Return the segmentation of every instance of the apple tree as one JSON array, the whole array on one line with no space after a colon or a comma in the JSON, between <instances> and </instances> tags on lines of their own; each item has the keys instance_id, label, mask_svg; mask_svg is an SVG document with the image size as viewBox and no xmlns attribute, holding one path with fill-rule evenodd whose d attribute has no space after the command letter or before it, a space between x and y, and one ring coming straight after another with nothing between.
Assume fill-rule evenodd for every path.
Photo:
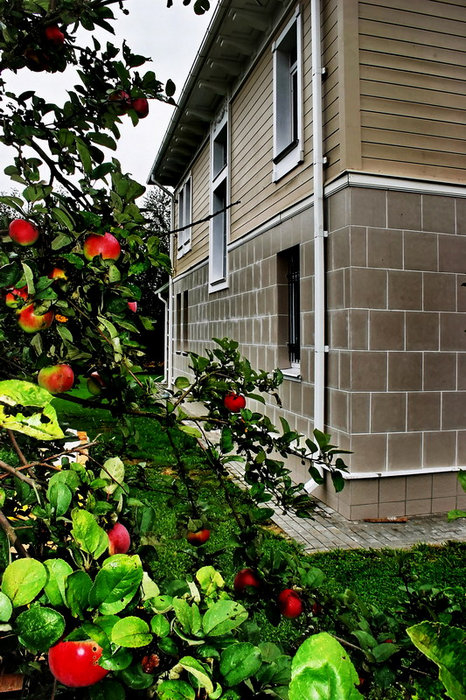
<instances>
[{"instance_id":1,"label":"apple tree","mask_svg":"<svg viewBox=\"0 0 466 700\"><path fill-rule=\"evenodd\" d=\"M226 591L222 574L209 565L200 566L191 581L176 581L163 592L144 561L141 544L156 516L152 506L131 496L121 458L114 454L97 467L84 464L75 448L71 457L51 399L56 393L66 397L77 377L87 377L94 407L104 400L115 416L150 415L169 433L178 429L200 441L221 487L228 497L227 465L236 459L243 462L253 505L247 517L234 513L240 532L234 557L280 583L284 567L262 555L257 525L270 515L268 500L306 516L309 503L300 486L292 483L285 460L291 455L309 462L311 474L319 481L318 463L326 463L338 490L345 466L329 436L316 431L314 439L305 440L285 423L277 430L266 416L251 407L264 402L263 393L276 394L282 374L256 371L239 355L237 343L223 338L205 357L191 354L192 382L182 377L164 394L138 371L145 356L143 333L153 328L153 320L144 307L143 288L151 273L170 270L170 262L143 199L145 188L122 170L116 154L122 119L135 124L147 116L152 99L174 104L175 87L170 80L163 86L143 56L92 36L96 26L112 33L117 11L127 12L125 0L0 0L0 140L13 154L5 170L17 191L0 197L4 225L0 255L0 341L0 430L21 466L0 459L0 557L3 569L0 596L0 655L5 660L0 681L33 697L104 698L213 698L285 697L294 684L291 658L276 647L264 647L243 628L249 609ZM193 486L179 454L180 500L186 500L186 522L194 549L209 539ZM47 101L34 90L35 73L55 74L68 71L71 83L63 104ZM341 700L358 697L353 666L337 671ZM291 619L303 613L303 603L294 589L284 588L281 613ZM19 71L31 78L31 87L18 95L8 87L8 75ZM207 414L195 420L185 411L188 401L203 401ZM316 577L309 566L292 573L302 586L310 586ZM308 654L304 650L296 677L297 694ZM198 14L208 10L208 0L196 0L193 7ZM38 447L49 444L48 458Z\"/></svg>"}]
</instances>

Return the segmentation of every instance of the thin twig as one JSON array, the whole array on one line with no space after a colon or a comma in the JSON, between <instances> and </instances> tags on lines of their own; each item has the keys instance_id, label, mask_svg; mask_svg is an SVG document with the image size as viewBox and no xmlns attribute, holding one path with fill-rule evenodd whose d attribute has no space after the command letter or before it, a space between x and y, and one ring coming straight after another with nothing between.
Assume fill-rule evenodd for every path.
<instances>
[{"instance_id":1,"label":"thin twig","mask_svg":"<svg viewBox=\"0 0 466 700\"><path fill-rule=\"evenodd\" d=\"M0 526L5 532L10 543L15 549L18 555L26 558L30 558L30 556L17 536L14 529L2 511L0 509Z\"/></svg>"},{"instance_id":2,"label":"thin twig","mask_svg":"<svg viewBox=\"0 0 466 700\"><path fill-rule=\"evenodd\" d=\"M37 488L41 489L43 487L35 481L35 480L25 476L17 469L0 460L0 468L16 477L20 480L29 485L33 489Z\"/></svg>"}]
</instances>

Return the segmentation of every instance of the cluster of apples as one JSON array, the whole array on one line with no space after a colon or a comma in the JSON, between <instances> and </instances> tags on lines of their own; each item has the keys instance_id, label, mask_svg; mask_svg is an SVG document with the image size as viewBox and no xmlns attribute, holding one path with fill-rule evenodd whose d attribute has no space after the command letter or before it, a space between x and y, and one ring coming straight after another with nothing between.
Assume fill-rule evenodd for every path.
<instances>
[{"instance_id":1,"label":"cluster of apples","mask_svg":"<svg viewBox=\"0 0 466 700\"><path fill-rule=\"evenodd\" d=\"M46 26L41 37L41 48L31 46L27 48L24 54L26 60L26 64L29 69L35 72L47 71L51 69L51 59L50 52L58 51L63 48L65 41L65 35L60 29L57 24L53 24Z\"/></svg>"},{"instance_id":2,"label":"cluster of apples","mask_svg":"<svg viewBox=\"0 0 466 700\"><path fill-rule=\"evenodd\" d=\"M110 94L109 100L115 107L119 115L127 114L130 109L134 110L140 119L145 118L149 112L149 104L147 99L143 97L137 97L133 98L129 93L124 90L118 90Z\"/></svg>"},{"instance_id":3,"label":"cluster of apples","mask_svg":"<svg viewBox=\"0 0 466 700\"><path fill-rule=\"evenodd\" d=\"M8 306L15 308L21 306L17 313L19 326L26 332L33 333L47 329L52 323L55 317L54 311L50 310L43 314L36 314L33 303L23 305L28 299L27 286L19 289L13 289L8 292L5 300ZM117 238L107 231L104 235L88 234L85 239L83 246L84 257L89 261L98 256L105 260L117 261L121 254L121 247ZM15 243L23 247L31 246L36 243L39 238L39 228L32 222L19 218L10 222L8 232L10 239ZM48 277L66 279L65 271L55 267ZM133 312L137 312L137 302L129 301L127 307Z\"/></svg>"},{"instance_id":4,"label":"cluster of apples","mask_svg":"<svg viewBox=\"0 0 466 700\"><path fill-rule=\"evenodd\" d=\"M284 589L278 596L277 601L277 605L280 613L285 617L291 619L298 617L303 611L303 603L298 593L292 589ZM241 570L236 574L233 585L236 594L239 596L243 595L248 589L258 589L262 587L262 582L256 571L250 568L246 568Z\"/></svg>"}]
</instances>

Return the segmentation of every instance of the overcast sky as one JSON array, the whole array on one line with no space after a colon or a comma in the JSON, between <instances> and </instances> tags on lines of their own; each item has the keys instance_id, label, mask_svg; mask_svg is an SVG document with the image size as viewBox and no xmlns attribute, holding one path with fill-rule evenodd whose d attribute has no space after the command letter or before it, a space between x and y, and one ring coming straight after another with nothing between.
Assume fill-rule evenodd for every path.
<instances>
[{"instance_id":1,"label":"overcast sky","mask_svg":"<svg viewBox=\"0 0 466 700\"><path fill-rule=\"evenodd\" d=\"M170 78L174 81L177 87L175 99L179 96L213 13L213 8L206 15L196 16L191 6L183 6L181 0L174 0L174 6L168 9L165 0L129 0L124 4L130 11L129 16L125 16L115 7L115 13L118 18L114 24L116 36L99 32L99 39L120 46L124 38L134 52L151 58L152 62L140 70L154 70L158 79L164 82ZM174 109L157 101L151 101L149 115L133 128L130 118L122 117L121 138L116 156L120 159L124 171L129 172L141 183L145 183ZM66 88L76 83L75 79L65 74L34 73L23 68L17 75L4 73L1 77L7 80L7 86L11 91L35 89L38 94L59 104L66 99ZM9 192L12 188L21 189L21 185L12 182L3 173L4 168L11 163L15 154L15 150L0 146L0 191Z\"/></svg>"}]
</instances>

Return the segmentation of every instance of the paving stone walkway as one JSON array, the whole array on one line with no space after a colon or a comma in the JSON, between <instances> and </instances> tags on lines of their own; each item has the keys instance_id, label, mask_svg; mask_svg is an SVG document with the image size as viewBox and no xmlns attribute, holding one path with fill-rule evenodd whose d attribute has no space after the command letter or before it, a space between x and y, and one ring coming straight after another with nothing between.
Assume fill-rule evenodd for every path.
<instances>
[{"instance_id":1,"label":"paving stone walkway","mask_svg":"<svg viewBox=\"0 0 466 700\"><path fill-rule=\"evenodd\" d=\"M275 509L276 513L272 520L285 534L304 546L305 551L311 553L335 549L366 548L407 548L419 543L434 544L442 544L448 541L466 541L466 518L448 522L446 514L408 517L407 522L394 522L372 523L361 521L350 521L317 499L313 499L316 506L312 519L304 519L282 514L280 509ZM236 465L231 474L244 486L241 472Z\"/></svg>"}]
</instances>

